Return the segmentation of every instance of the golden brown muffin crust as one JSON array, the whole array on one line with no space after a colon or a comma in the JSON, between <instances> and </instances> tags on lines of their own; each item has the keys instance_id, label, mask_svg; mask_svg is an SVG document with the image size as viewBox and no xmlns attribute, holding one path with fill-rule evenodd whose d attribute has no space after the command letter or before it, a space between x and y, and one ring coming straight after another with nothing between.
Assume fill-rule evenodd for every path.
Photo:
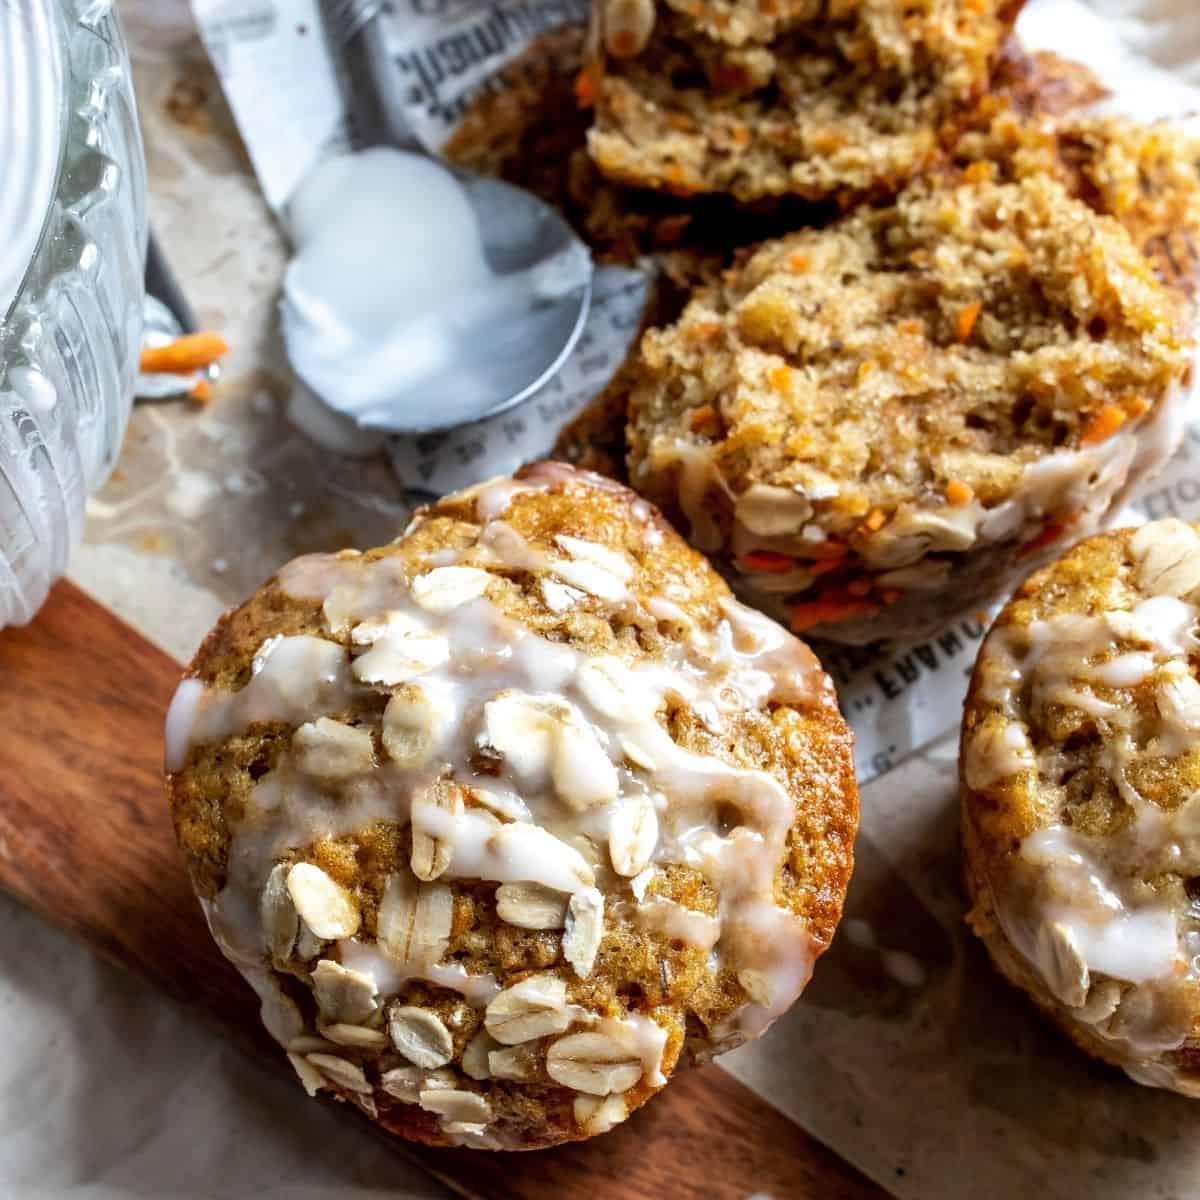
<instances>
[{"instance_id":1,"label":"golden brown muffin crust","mask_svg":"<svg viewBox=\"0 0 1200 1200\"><path fill-rule=\"evenodd\" d=\"M418 515L401 540L365 554L299 561L220 622L198 654L188 676L211 689L237 693L260 670L274 639L318 638L329 646L357 647L354 623L337 624L337 589L309 599L300 579L377 578L379 570L404 589L453 558L454 570L486 572L489 612L589 661L609 654L631 669L671 662L687 639L710 637L729 619L729 589L647 504L616 484L557 465L524 471L515 485L492 484L446 499ZM638 914L642 906L678 922L715 922L723 912L720 890L700 869L666 861L643 882L637 901L619 877L605 883L603 935L588 971L572 970L562 927L523 928L503 917L497 883L455 878L444 881L453 905L441 961L472 979L495 979L498 989L550 978L566 985L568 1002L628 1033L630 1028L662 1030L661 1071L668 1076L679 1057L705 1056L732 1039L724 1029L749 996L735 972L711 969L708 950ZM850 739L827 681L808 652L795 644L775 663L795 662L802 691L731 709L718 725L680 696L669 701L656 718L675 746L712 765L764 773L781 784L794 812L771 886L773 903L802 921L816 955L832 940L851 868L857 809ZM236 885L245 860L233 851L263 805L253 790L296 769L299 738L313 738L312 713L301 730L298 721L259 720L227 736L194 738L170 778L173 816L198 892L209 905L214 930L238 946L220 897ZM488 1135L521 1149L589 1135L630 1112L657 1090L650 1077L620 1092L620 1114L593 1118L546 1071L551 1044L531 1045L523 1067L517 1045L508 1069L529 1072L523 1080L464 1075L463 1056L484 1028L484 1012L448 987L413 977L388 994L387 1010L419 1008L452 1032L448 1059L424 1085L450 1086L485 1098L493 1116ZM299 864L320 869L356 915L357 940L376 945L393 883L418 859L413 831L401 821L376 819L347 831L289 847L274 860L289 881ZM356 1075L331 1080L339 1092L403 1135L433 1142L478 1137L421 1109L400 1082L389 1095L382 1081L386 1072L410 1068L371 1032L389 1028L380 1009L367 1022L370 1048L301 1045L302 1063L341 1056L376 1085L364 1091ZM546 570L498 558L484 530L496 530L495 504L500 503L505 544L523 547L517 557L561 555L563 544L582 544L600 565L609 553L629 563L629 602L617 604L583 591L564 609L550 605ZM363 736L375 764L388 761L387 712L405 687L348 692L348 701L330 700L319 712L356 754ZM248 970L275 976L310 1028L327 1029L312 1003L317 974L334 951L326 948L251 959ZM316 782L318 792L340 807L357 803L368 781L353 775ZM485 755L462 790L467 814L481 812L490 765ZM736 790L714 819L731 836L745 818ZM738 642L756 637L754 622L729 634Z\"/></svg>"},{"instance_id":2,"label":"golden brown muffin crust","mask_svg":"<svg viewBox=\"0 0 1200 1200\"><path fill-rule=\"evenodd\" d=\"M1200 1043L1200 988L1189 947L1196 932L1191 895L1200 863L1187 830L1187 811L1200 785L1200 749L1193 734L1192 696L1200 697L1196 676L1196 600L1200 595L1200 538L1195 527L1171 520L1094 536L1027 580L998 618L981 649L964 710L960 759L966 884L973 905L969 921L1005 975L1026 991L1084 1050L1124 1068L1139 1081L1200 1095L1194 1068Z\"/></svg>"}]
</instances>

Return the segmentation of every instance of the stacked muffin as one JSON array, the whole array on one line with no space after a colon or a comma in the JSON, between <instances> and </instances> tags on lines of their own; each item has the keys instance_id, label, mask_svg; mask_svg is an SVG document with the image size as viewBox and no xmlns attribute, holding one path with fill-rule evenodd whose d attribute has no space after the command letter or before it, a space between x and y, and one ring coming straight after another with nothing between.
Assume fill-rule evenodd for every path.
<instances>
[{"instance_id":1,"label":"stacked muffin","mask_svg":"<svg viewBox=\"0 0 1200 1200\"><path fill-rule=\"evenodd\" d=\"M694 284L678 318L649 331L600 411L571 430L561 449L593 462L584 438L614 444L613 424L623 425L626 477L666 511L750 602L814 636L855 643L927 635L956 611L991 597L1059 546L1098 527L1137 482L1156 470L1178 446L1193 351L1193 298L1200 262L1200 150L1175 130L1076 116L1075 108L1098 92L1085 73L1057 60L1030 61L1008 40L1012 6L875 3L836 6L633 3L596 4L585 82L597 108L588 146L599 171L623 182L674 193L723 193L738 204L794 195L846 205L867 196L895 198L742 250Z\"/></svg>"}]
</instances>

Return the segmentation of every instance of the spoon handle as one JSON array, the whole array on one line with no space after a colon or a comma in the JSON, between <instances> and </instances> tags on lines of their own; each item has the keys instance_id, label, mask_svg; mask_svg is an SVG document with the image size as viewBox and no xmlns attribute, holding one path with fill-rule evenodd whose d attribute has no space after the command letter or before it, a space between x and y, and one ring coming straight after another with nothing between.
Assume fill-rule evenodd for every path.
<instances>
[{"instance_id":1,"label":"spoon handle","mask_svg":"<svg viewBox=\"0 0 1200 1200\"><path fill-rule=\"evenodd\" d=\"M391 63L380 17L384 6L380 0L321 0L320 7L344 100L352 122L354 148L359 150L381 145L420 150L420 145L403 118L403 86Z\"/></svg>"}]
</instances>

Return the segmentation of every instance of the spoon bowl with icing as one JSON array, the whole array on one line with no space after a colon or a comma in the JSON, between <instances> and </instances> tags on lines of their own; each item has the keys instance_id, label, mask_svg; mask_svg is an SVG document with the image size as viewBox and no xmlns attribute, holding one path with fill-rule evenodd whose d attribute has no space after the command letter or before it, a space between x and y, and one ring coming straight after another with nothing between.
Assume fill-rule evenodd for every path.
<instances>
[{"instance_id":1,"label":"spoon bowl with icing","mask_svg":"<svg viewBox=\"0 0 1200 1200\"><path fill-rule=\"evenodd\" d=\"M338 5L327 13L331 45L341 55L347 98L363 150L324 157L304 178L288 204L285 220L296 251L285 278L280 320L289 357L298 375L330 408L351 418L362 429L411 434L443 430L501 412L532 396L555 375L579 339L590 307L593 266L587 249L556 210L519 187L450 167L416 150L395 148L397 103L389 94L391 68L374 19L348 28Z\"/></svg>"}]
</instances>

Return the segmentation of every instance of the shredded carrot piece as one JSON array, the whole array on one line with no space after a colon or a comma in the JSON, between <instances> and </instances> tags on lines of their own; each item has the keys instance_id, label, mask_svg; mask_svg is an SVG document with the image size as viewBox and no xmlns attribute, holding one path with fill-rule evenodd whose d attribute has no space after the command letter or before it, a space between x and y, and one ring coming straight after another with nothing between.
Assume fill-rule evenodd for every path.
<instances>
[{"instance_id":1,"label":"shredded carrot piece","mask_svg":"<svg viewBox=\"0 0 1200 1200\"><path fill-rule=\"evenodd\" d=\"M1018 560L1026 558L1056 541L1062 536L1069 526L1069 522L1057 521L1049 521L1043 527L1042 531L1034 538L1020 547L1015 555Z\"/></svg>"},{"instance_id":2,"label":"shredded carrot piece","mask_svg":"<svg viewBox=\"0 0 1200 1200\"><path fill-rule=\"evenodd\" d=\"M995 175L995 166L991 161L981 160L969 164L964 170L964 178L971 183L985 183L991 181Z\"/></svg>"},{"instance_id":3,"label":"shredded carrot piece","mask_svg":"<svg viewBox=\"0 0 1200 1200\"><path fill-rule=\"evenodd\" d=\"M735 143L742 148L746 147L751 141L751 132L749 128L746 124L739 122L731 128L731 135Z\"/></svg>"},{"instance_id":4,"label":"shredded carrot piece","mask_svg":"<svg viewBox=\"0 0 1200 1200\"><path fill-rule=\"evenodd\" d=\"M947 483L944 494L948 503L953 506L962 506L968 504L974 497L973 489L963 481L953 479Z\"/></svg>"},{"instance_id":5,"label":"shredded carrot piece","mask_svg":"<svg viewBox=\"0 0 1200 1200\"><path fill-rule=\"evenodd\" d=\"M689 425L692 431L698 432L712 436L718 436L721 430L721 424L715 408L711 405L703 405L693 411L689 419Z\"/></svg>"},{"instance_id":6,"label":"shredded carrot piece","mask_svg":"<svg viewBox=\"0 0 1200 1200\"><path fill-rule=\"evenodd\" d=\"M974 301L964 306L958 311L955 322L955 330L958 341L964 343L970 338L982 310L982 304L978 301Z\"/></svg>"},{"instance_id":7,"label":"shredded carrot piece","mask_svg":"<svg viewBox=\"0 0 1200 1200\"><path fill-rule=\"evenodd\" d=\"M189 399L194 403L201 406L207 405L212 399L212 384L207 378L202 378L194 384L188 394Z\"/></svg>"},{"instance_id":8,"label":"shredded carrot piece","mask_svg":"<svg viewBox=\"0 0 1200 1200\"><path fill-rule=\"evenodd\" d=\"M873 582L871 578L864 576L851 580L846 586L846 591L852 596L861 598L866 596L872 590Z\"/></svg>"},{"instance_id":9,"label":"shredded carrot piece","mask_svg":"<svg viewBox=\"0 0 1200 1200\"><path fill-rule=\"evenodd\" d=\"M802 272L808 269L811 261L808 255L802 252L798 251L792 253L788 258L788 265L792 271Z\"/></svg>"},{"instance_id":10,"label":"shredded carrot piece","mask_svg":"<svg viewBox=\"0 0 1200 1200\"><path fill-rule=\"evenodd\" d=\"M815 559L837 562L841 561L848 553L848 548L846 544L837 540L831 539L824 542L813 544L808 551Z\"/></svg>"},{"instance_id":11,"label":"shredded carrot piece","mask_svg":"<svg viewBox=\"0 0 1200 1200\"><path fill-rule=\"evenodd\" d=\"M591 64L581 69L575 79L574 88L575 95L578 106L583 109L594 107L598 97L600 78L600 70L596 64Z\"/></svg>"},{"instance_id":12,"label":"shredded carrot piece","mask_svg":"<svg viewBox=\"0 0 1200 1200\"><path fill-rule=\"evenodd\" d=\"M701 322L691 326L691 329L695 336L707 340L711 340L720 334L723 326L718 322L712 321Z\"/></svg>"},{"instance_id":13,"label":"shredded carrot piece","mask_svg":"<svg viewBox=\"0 0 1200 1200\"><path fill-rule=\"evenodd\" d=\"M203 332L183 336L165 345L143 349L140 362L141 371L148 374L163 373L189 373L209 366L229 352L229 345L218 333Z\"/></svg>"},{"instance_id":14,"label":"shredded carrot piece","mask_svg":"<svg viewBox=\"0 0 1200 1200\"><path fill-rule=\"evenodd\" d=\"M771 386L777 393L784 395L791 391L792 372L789 367L781 365L773 368L769 371L768 378Z\"/></svg>"},{"instance_id":15,"label":"shredded carrot piece","mask_svg":"<svg viewBox=\"0 0 1200 1200\"><path fill-rule=\"evenodd\" d=\"M886 515L881 509L876 508L869 513L862 523L862 528L869 532L876 532L886 524Z\"/></svg>"},{"instance_id":16,"label":"shredded carrot piece","mask_svg":"<svg viewBox=\"0 0 1200 1200\"><path fill-rule=\"evenodd\" d=\"M795 559L788 555L773 551L760 549L748 552L739 561L739 567L752 572L770 574L783 574L793 569L797 564Z\"/></svg>"},{"instance_id":17,"label":"shredded carrot piece","mask_svg":"<svg viewBox=\"0 0 1200 1200\"><path fill-rule=\"evenodd\" d=\"M790 626L793 632L800 633L819 624L844 620L876 611L879 606L870 602L858 600L819 600L811 602L801 603L791 607Z\"/></svg>"},{"instance_id":18,"label":"shredded carrot piece","mask_svg":"<svg viewBox=\"0 0 1200 1200\"><path fill-rule=\"evenodd\" d=\"M1124 404L1124 408L1127 414L1131 418L1136 418L1143 415L1149 410L1150 406L1148 401L1140 396L1133 396L1125 399Z\"/></svg>"},{"instance_id":19,"label":"shredded carrot piece","mask_svg":"<svg viewBox=\"0 0 1200 1200\"><path fill-rule=\"evenodd\" d=\"M1090 445L1104 441L1118 431L1127 419L1126 411L1116 404L1106 404L1093 414L1084 429L1081 438L1081 445Z\"/></svg>"},{"instance_id":20,"label":"shredded carrot piece","mask_svg":"<svg viewBox=\"0 0 1200 1200\"><path fill-rule=\"evenodd\" d=\"M835 570L841 565L846 555L842 554L835 557L831 557L822 559L818 559L809 564L808 568L814 577L819 577Z\"/></svg>"},{"instance_id":21,"label":"shredded carrot piece","mask_svg":"<svg viewBox=\"0 0 1200 1200\"><path fill-rule=\"evenodd\" d=\"M880 597L885 605L890 605L899 601L903 595L902 589L896 588L885 588L880 593Z\"/></svg>"}]
</instances>

